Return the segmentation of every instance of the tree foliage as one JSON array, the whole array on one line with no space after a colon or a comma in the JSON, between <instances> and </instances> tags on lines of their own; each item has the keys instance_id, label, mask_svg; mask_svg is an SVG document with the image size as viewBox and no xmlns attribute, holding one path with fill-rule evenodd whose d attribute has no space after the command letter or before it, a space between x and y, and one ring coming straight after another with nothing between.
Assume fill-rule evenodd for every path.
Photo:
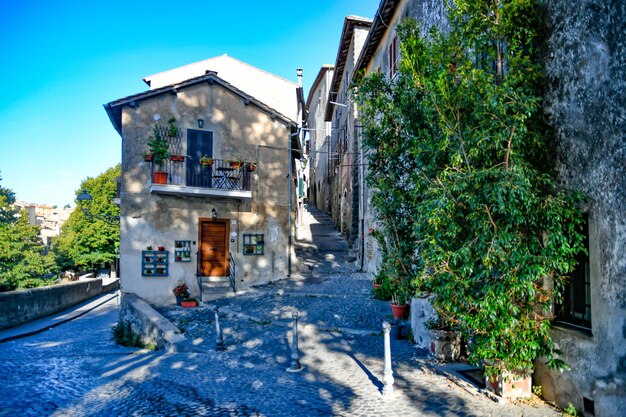
<instances>
[{"instance_id":1,"label":"tree foliage","mask_svg":"<svg viewBox=\"0 0 626 417\"><path fill-rule=\"evenodd\" d=\"M41 278L47 274L54 273L56 269L53 257L42 255L45 248L40 237L40 227L29 225L27 213L23 211L19 214L11 205L15 200L13 192L9 188L0 187L0 291L8 291L20 288L29 288L44 285L48 282Z\"/></svg>"},{"instance_id":2,"label":"tree foliage","mask_svg":"<svg viewBox=\"0 0 626 417\"><path fill-rule=\"evenodd\" d=\"M88 203L78 203L78 210L74 210L62 228L61 234L53 243L53 250L60 266L66 269L83 269L96 267L103 263L114 262L119 244L119 224L115 221L107 221L119 216L119 207L111 202L116 196L116 178L120 176L120 164L109 169L95 178L88 178L81 183L81 188L75 192L77 196L84 190L92 196L92 200ZM79 208L85 208L92 216L87 215Z\"/></svg>"},{"instance_id":3,"label":"tree foliage","mask_svg":"<svg viewBox=\"0 0 626 417\"><path fill-rule=\"evenodd\" d=\"M451 30L444 34L434 29L424 32L415 22L406 22L399 27L402 56L398 77L391 83L378 73L366 77L359 87L358 97L364 129L364 145L370 149L368 182L374 191L372 202L378 212L390 250L383 265L398 264L411 273L413 288L428 289L435 295L434 305L442 321L461 330L468 337L470 360L476 363L489 360L488 373L497 373L504 369L530 369L535 358L546 355L550 365L560 366L550 336L551 300L559 296L566 274L574 268L574 256L582 249L580 195L559 189L551 168L553 137L542 112L543 70L540 64L541 31L540 10L535 0L454 0L449 11ZM554 291L543 281L554 279Z\"/></svg>"}]
</instances>

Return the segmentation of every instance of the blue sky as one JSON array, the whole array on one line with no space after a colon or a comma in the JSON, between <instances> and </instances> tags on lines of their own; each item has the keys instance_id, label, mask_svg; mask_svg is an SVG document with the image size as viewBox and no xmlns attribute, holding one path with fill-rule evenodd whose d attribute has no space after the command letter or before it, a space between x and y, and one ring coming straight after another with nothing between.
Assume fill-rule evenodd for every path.
<instances>
[{"instance_id":1,"label":"blue sky","mask_svg":"<svg viewBox=\"0 0 626 417\"><path fill-rule=\"evenodd\" d=\"M303 67L305 94L322 64L334 63L344 17L350 14L372 18L378 6L379 0L295 1L167 1L111 0L106 1L27 0L0 2L0 158L0 186L11 188L18 199L33 203L56 205L74 204L75 191L86 177L94 177L120 161L121 140L110 123L102 105L115 99L146 90L142 77L224 53L282 77L296 81L295 68Z\"/></svg>"}]
</instances>

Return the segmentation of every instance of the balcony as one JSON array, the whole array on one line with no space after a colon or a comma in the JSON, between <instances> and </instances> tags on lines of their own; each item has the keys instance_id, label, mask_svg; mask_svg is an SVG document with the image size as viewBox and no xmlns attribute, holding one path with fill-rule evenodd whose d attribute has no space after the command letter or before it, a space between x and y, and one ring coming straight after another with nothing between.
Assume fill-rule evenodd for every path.
<instances>
[{"instance_id":1,"label":"balcony","mask_svg":"<svg viewBox=\"0 0 626 417\"><path fill-rule=\"evenodd\" d=\"M251 199L251 184L255 167L254 164L248 163L236 164L226 160L216 159L201 164L199 160L187 157L181 158L170 157L167 161L162 162L159 167L152 163L152 182L150 186L150 193L172 195L198 197L217 197L243 199Z\"/></svg>"}]
</instances>

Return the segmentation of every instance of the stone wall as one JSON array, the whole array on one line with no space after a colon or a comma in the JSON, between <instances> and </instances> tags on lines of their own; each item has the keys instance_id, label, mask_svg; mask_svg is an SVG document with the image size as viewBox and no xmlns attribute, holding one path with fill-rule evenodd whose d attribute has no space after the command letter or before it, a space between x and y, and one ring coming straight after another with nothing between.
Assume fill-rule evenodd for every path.
<instances>
[{"instance_id":1,"label":"stone wall","mask_svg":"<svg viewBox=\"0 0 626 417\"><path fill-rule=\"evenodd\" d=\"M129 293L122 293L120 309L120 323L126 322L129 323L132 331L140 336L143 343L148 346L152 345L157 347L157 349L166 349L169 351L177 351L176 347L184 344L184 337L180 332L180 330L142 299L135 294Z\"/></svg>"},{"instance_id":2,"label":"stone wall","mask_svg":"<svg viewBox=\"0 0 626 417\"><path fill-rule=\"evenodd\" d=\"M115 288L115 282L110 286L103 287L101 278L87 281L82 281L35 288L26 290L4 292L0 293L0 329L12 327L38 319L61 311Z\"/></svg>"},{"instance_id":3,"label":"stone wall","mask_svg":"<svg viewBox=\"0 0 626 417\"><path fill-rule=\"evenodd\" d=\"M561 373L548 370L539 362L534 384L543 386L545 397L564 407L570 402L586 415L615 416L626 402L624 382L626 377L626 220L624 209L626 205L626 38L624 29L626 22L626 3L616 0L584 0L577 2L561 0L547 0L546 4L549 27L547 68L550 84L546 104L557 138L558 171L562 183L566 188L581 191L588 199L586 207L589 215L592 337L573 330L555 329L554 338L573 371Z\"/></svg>"}]
</instances>

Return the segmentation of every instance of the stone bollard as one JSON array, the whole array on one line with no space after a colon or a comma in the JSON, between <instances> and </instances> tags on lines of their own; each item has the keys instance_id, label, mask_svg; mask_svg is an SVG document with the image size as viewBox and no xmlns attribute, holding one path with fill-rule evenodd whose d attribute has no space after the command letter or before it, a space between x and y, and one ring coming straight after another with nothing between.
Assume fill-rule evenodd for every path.
<instances>
[{"instance_id":1,"label":"stone bollard","mask_svg":"<svg viewBox=\"0 0 626 417\"><path fill-rule=\"evenodd\" d=\"M290 366L287 370L289 372L298 372L303 370L303 368L299 361L300 356L298 346L298 331L297 329L298 313L294 311L293 316L294 320L293 325L293 337L291 361Z\"/></svg>"},{"instance_id":2,"label":"stone bollard","mask_svg":"<svg viewBox=\"0 0 626 417\"><path fill-rule=\"evenodd\" d=\"M394 392L393 385L394 381L393 372L391 366L390 338L391 324L387 321L384 321L382 325L383 330L384 334L384 358L383 387L382 393L384 397L390 397Z\"/></svg>"},{"instance_id":3,"label":"stone bollard","mask_svg":"<svg viewBox=\"0 0 626 417\"><path fill-rule=\"evenodd\" d=\"M220 351L225 350L224 342L223 340L221 328L219 321L219 309L218 305L215 305L214 310L215 317L216 333L216 350Z\"/></svg>"}]
</instances>

